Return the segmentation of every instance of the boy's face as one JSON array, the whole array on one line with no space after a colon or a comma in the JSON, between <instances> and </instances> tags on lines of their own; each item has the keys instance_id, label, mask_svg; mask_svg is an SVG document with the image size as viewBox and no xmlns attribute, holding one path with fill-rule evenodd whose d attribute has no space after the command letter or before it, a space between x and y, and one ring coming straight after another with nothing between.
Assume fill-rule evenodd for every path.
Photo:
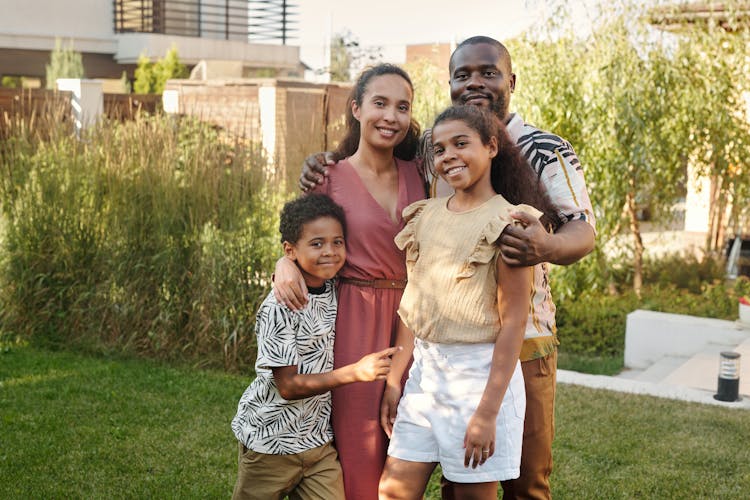
<instances>
[{"instance_id":1,"label":"boy's face","mask_svg":"<svg viewBox=\"0 0 750 500\"><path fill-rule=\"evenodd\" d=\"M285 255L296 262L301 271L307 286L315 288L323 286L326 280L334 277L344 264L346 256L345 243L342 226L334 217L320 217L303 225L299 240L295 243L283 242Z\"/></svg>"}]
</instances>

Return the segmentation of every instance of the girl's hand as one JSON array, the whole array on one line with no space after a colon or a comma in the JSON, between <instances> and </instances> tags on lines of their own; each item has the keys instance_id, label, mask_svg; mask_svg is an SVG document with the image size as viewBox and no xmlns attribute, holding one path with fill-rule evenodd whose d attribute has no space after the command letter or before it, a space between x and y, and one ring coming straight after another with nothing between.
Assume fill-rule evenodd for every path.
<instances>
[{"instance_id":1,"label":"girl's hand","mask_svg":"<svg viewBox=\"0 0 750 500\"><path fill-rule=\"evenodd\" d=\"M386 384L380 408L380 419L381 425L387 436L391 439L393 427L396 418L397 408L402 393L400 385L393 386L389 384Z\"/></svg>"},{"instance_id":2,"label":"girl's hand","mask_svg":"<svg viewBox=\"0 0 750 500\"><path fill-rule=\"evenodd\" d=\"M464 439L465 456L464 465L468 468L470 464L473 469L485 463L489 457L493 455L495 450L495 443L496 421L497 415L477 410L472 416L468 424Z\"/></svg>"},{"instance_id":3,"label":"girl's hand","mask_svg":"<svg viewBox=\"0 0 750 500\"><path fill-rule=\"evenodd\" d=\"M356 381L367 382L385 379L390 371L391 363L391 356L403 348L396 346L378 352L372 353L361 358L358 362L354 364L354 370Z\"/></svg>"},{"instance_id":4,"label":"girl's hand","mask_svg":"<svg viewBox=\"0 0 750 500\"><path fill-rule=\"evenodd\" d=\"M303 277L295 262L286 257L281 257L277 262L275 268L273 284L273 293L277 301L295 312L304 308L308 302L307 287Z\"/></svg>"}]
</instances>

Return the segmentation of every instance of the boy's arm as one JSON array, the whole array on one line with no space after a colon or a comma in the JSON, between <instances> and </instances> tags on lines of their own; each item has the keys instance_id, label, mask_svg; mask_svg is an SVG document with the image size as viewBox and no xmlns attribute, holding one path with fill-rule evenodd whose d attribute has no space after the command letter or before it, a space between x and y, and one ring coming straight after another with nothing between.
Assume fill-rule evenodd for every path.
<instances>
[{"instance_id":1,"label":"boy's arm","mask_svg":"<svg viewBox=\"0 0 750 500\"><path fill-rule=\"evenodd\" d=\"M414 336L411 330L407 327L399 317L399 322L395 346L401 349L393 356L391 368L390 372L387 377L380 409L380 417L381 425L389 438L390 438L402 389L401 382L404 373L411 359L414 347Z\"/></svg>"},{"instance_id":2,"label":"boy's arm","mask_svg":"<svg viewBox=\"0 0 750 500\"><path fill-rule=\"evenodd\" d=\"M400 347L392 347L363 357L357 362L329 372L314 374L299 374L296 366L272 367L273 376L280 395L287 400L296 400L327 392L339 386L355 382L367 382L386 378L391 366L391 356L398 351Z\"/></svg>"},{"instance_id":3,"label":"boy's arm","mask_svg":"<svg viewBox=\"0 0 750 500\"><path fill-rule=\"evenodd\" d=\"M495 343L489 377L480 401L468 424L464 440L465 452L465 465L475 467L484 463L488 457L494 455L496 419L504 397L518 361L523 340L529 308L529 300L533 270L528 267L511 267L498 257L497 262L498 290L497 292L501 329Z\"/></svg>"}]
</instances>

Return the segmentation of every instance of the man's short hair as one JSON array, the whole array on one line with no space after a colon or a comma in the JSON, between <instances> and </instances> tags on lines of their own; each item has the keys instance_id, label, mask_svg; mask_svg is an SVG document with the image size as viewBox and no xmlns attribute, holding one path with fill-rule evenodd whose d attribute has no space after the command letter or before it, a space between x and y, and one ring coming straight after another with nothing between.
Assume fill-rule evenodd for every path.
<instances>
[{"instance_id":1,"label":"man's short hair","mask_svg":"<svg viewBox=\"0 0 750 500\"><path fill-rule=\"evenodd\" d=\"M488 44L497 48L501 58L507 61L508 68L508 72L512 74L512 66L510 53L504 45L496 39L486 36L479 35L477 36L473 36L464 40L459 44L451 55L449 63L449 69L452 73L453 67L453 58L457 51L467 45Z\"/></svg>"}]
</instances>

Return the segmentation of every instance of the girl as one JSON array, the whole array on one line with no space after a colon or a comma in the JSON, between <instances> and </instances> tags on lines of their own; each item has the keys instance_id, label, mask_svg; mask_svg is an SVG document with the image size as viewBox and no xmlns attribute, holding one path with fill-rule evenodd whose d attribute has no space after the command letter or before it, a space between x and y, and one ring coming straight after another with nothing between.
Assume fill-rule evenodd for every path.
<instances>
[{"instance_id":1,"label":"girl","mask_svg":"<svg viewBox=\"0 0 750 500\"><path fill-rule=\"evenodd\" d=\"M406 227L396 238L396 244L406 251L408 282L398 312L400 319L397 343L405 348L394 357L381 406L381 424L391 439L380 487L380 498L420 498L436 464L440 462L444 476L456 484L454 490L459 498L496 498L498 481L518 477L519 473L525 398L519 355L529 309L532 273L529 268L507 266L494 243L511 220L510 213L522 209L550 225L557 222L554 208L536 190L534 174L495 116L475 106L450 107L439 115L432 130L432 144L436 170L456 192L450 197L417 202L405 210ZM413 350L414 361L400 404L401 379Z\"/></svg>"},{"instance_id":2,"label":"girl","mask_svg":"<svg viewBox=\"0 0 750 500\"><path fill-rule=\"evenodd\" d=\"M314 191L326 194L344 208L348 226L346 263L340 272L338 287L338 311L334 349L334 368L350 364L368 353L394 346L398 322L396 312L405 285L406 271L404 253L395 246L394 237L405 225L401 213L406 206L425 197L422 179L413 161L419 138L419 127L411 120L412 85L408 75L396 65L382 64L362 72L353 88L347 118L347 133L335 154L339 160L325 181ZM365 500L377 498L378 484L386 456L387 438L379 424L379 409L385 381L369 384L352 384L333 391L332 422L335 442L343 470L346 498ZM281 258L276 269L275 285L296 282L297 267Z\"/></svg>"}]
</instances>

